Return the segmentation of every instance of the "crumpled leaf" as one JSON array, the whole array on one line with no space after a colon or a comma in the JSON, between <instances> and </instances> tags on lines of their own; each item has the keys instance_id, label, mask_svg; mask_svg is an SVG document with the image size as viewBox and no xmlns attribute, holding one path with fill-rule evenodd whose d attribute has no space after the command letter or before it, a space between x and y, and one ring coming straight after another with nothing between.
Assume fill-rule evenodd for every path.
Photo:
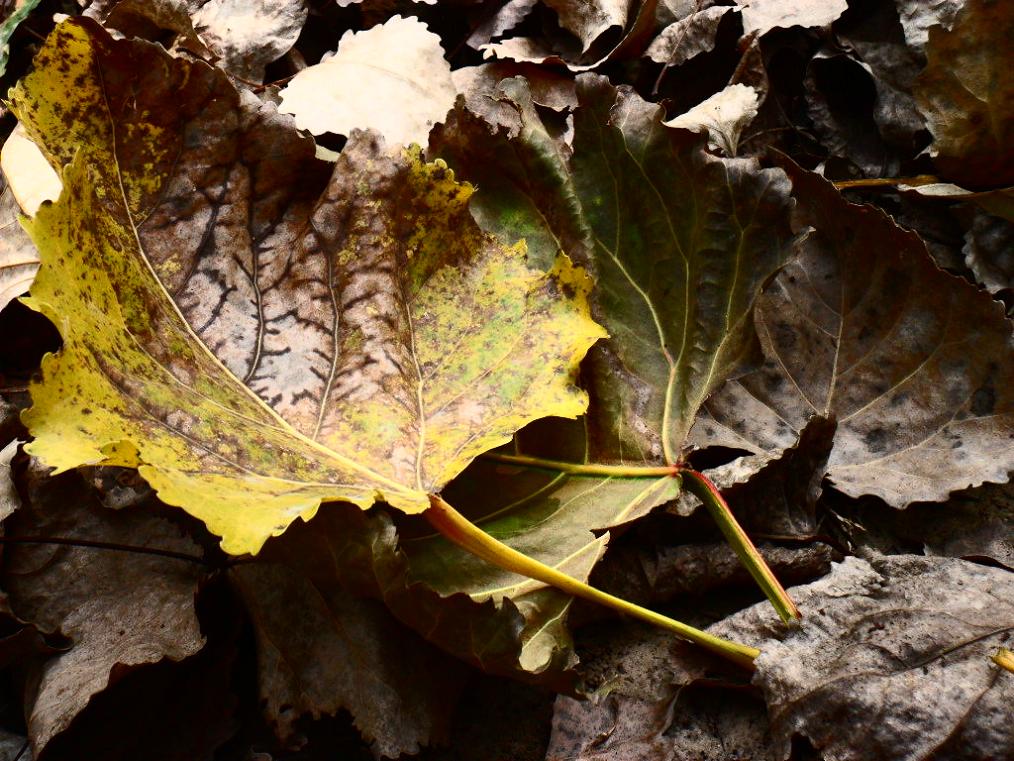
<instances>
[{"instance_id":1,"label":"crumpled leaf","mask_svg":"<svg viewBox=\"0 0 1014 761\"><path fill-rule=\"evenodd\" d=\"M737 152L739 138L745 128L757 114L759 100L757 92L751 87L741 84L732 84L705 100L679 116L664 122L667 127L686 129L695 132L707 132L709 138L708 145L714 150L719 150L727 156L734 157Z\"/></svg>"},{"instance_id":2,"label":"crumpled leaf","mask_svg":"<svg viewBox=\"0 0 1014 761\"><path fill-rule=\"evenodd\" d=\"M762 35L774 28L807 27L824 27L829 25L839 17L848 7L847 0L823 0L819 3L808 0L737 0L737 5L741 8L744 36L755 34Z\"/></svg>"},{"instance_id":3,"label":"crumpled leaf","mask_svg":"<svg viewBox=\"0 0 1014 761\"><path fill-rule=\"evenodd\" d=\"M20 208L15 199L4 174L0 171L0 310L7 306L10 301L26 292L33 281L38 268L38 254L30 238L19 224Z\"/></svg>"},{"instance_id":4,"label":"crumpled leaf","mask_svg":"<svg viewBox=\"0 0 1014 761\"><path fill-rule=\"evenodd\" d=\"M1014 427L1014 362L1011 351L1011 327L1000 304L965 281L939 270L927 255L923 243L877 209L847 203L828 182L785 161L801 205L802 220L815 228L798 259L788 265L758 301L755 320L766 359L764 368L730 382L709 400L691 438L700 445L716 444L759 453L790 446L811 415L835 416L838 425L826 471L836 488L852 496L872 494L899 508L916 501L940 501L952 491L987 481L1005 482L1014 466L1014 452L1008 442Z\"/></svg>"},{"instance_id":5,"label":"crumpled leaf","mask_svg":"<svg viewBox=\"0 0 1014 761\"><path fill-rule=\"evenodd\" d=\"M34 666L29 663L32 688L26 696L25 712L34 753L39 756L45 747L70 726L72 720L95 696L139 666L167 659L179 661L198 652L205 642L194 608L195 588L206 572L201 563L132 552L102 551L87 547L36 544L5 547L5 586L13 613L44 631L59 631L74 643L70 650ZM162 549L200 557L199 547L171 522L146 510L113 512L83 498L82 480L75 473L47 479L37 462L28 477L27 501L5 524L10 536L51 536Z\"/></svg>"},{"instance_id":6,"label":"crumpled leaf","mask_svg":"<svg viewBox=\"0 0 1014 761\"><path fill-rule=\"evenodd\" d=\"M508 0L494 13L477 25L466 42L473 48L480 49L491 41L498 38L518 25L528 16L538 3L538 0Z\"/></svg>"},{"instance_id":7,"label":"crumpled leaf","mask_svg":"<svg viewBox=\"0 0 1014 761\"><path fill-rule=\"evenodd\" d=\"M701 53L708 52L714 49L719 25L727 12L735 10L732 6L723 5L710 7L690 14L665 27L648 48L645 55L655 62L678 66Z\"/></svg>"},{"instance_id":8,"label":"crumpled leaf","mask_svg":"<svg viewBox=\"0 0 1014 761\"><path fill-rule=\"evenodd\" d=\"M1014 156L1008 147L1014 142L1014 83L1009 75L1009 57L1006 52L1009 41L1014 35L1014 13L1008 3L985 0L967 0L951 31L938 27L931 28L926 49L927 65L916 82L916 99L934 139L930 152L942 176L962 186L975 189L1014 185Z\"/></svg>"},{"instance_id":9,"label":"crumpled leaf","mask_svg":"<svg viewBox=\"0 0 1014 761\"><path fill-rule=\"evenodd\" d=\"M329 132L348 136L353 129L375 129L394 147L424 142L433 124L442 120L454 104L456 89L438 37L417 19L395 16L383 24L361 32L347 31L339 42L337 52L320 63L302 70L281 91L281 112L295 115L296 126L317 135Z\"/></svg>"},{"instance_id":10,"label":"crumpled leaf","mask_svg":"<svg viewBox=\"0 0 1014 761\"><path fill-rule=\"evenodd\" d=\"M570 71L589 71L609 62L638 57L643 52L654 32L656 0L645 0L639 4L637 14L628 19L626 27L613 47L602 54L595 45L589 50L575 50L564 44L556 44L553 40L531 37L515 37L479 46L486 58L492 57L517 61L566 66ZM584 6L590 3L574 3L570 0L560 0L560 5L567 4Z\"/></svg>"},{"instance_id":11,"label":"crumpled leaf","mask_svg":"<svg viewBox=\"0 0 1014 761\"><path fill-rule=\"evenodd\" d=\"M8 5L6 2L3 9L5 16L0 24L0 77L5 73L9 55L9 41L20 23L26 20L41 0L14 0L12 8L8 9Z\"/></svg>"},{"instance_id":12,"label":"crumpled leaf","mask_svg":"<svg viewBox=\"0 0 1014 761\"><path fill-rule=\"evenodd\" d=\"M456 69L452 73L452 78L459 94L463 96L466 108L495 127L507 127L509 137L515 137L522 129L522 121L517 112L518 106L498 92L502 81L516 77L523 77L528 87L532 103L559 112L570 111L578 106L575 85L572 78L536 65L503 61Z\"/></svg>"},{"instance_id":13,"label":"crumpled leaf","mask_svg":"<svg viewBox=\"0 0 1014 761\"><path fill-rule=\"evenodd\" d=\"M6 520L20 505L21 501L11 474L11 463L22 442L16 439L10 442L0 449L0 521Z\"/></svg>"},{"instance_id":14,"label":"crumpled leaf","mask_svg":"<svg viewBox=\"0 0 1014 761\"><path fill-rule=\"evenodd\" d=\"M174 31L180 36L180 45L199 56L215 61L232 75L257 83L263 80L265 66L285 54L295 43L307 18L306 0L103 0L91 4L84 15L97 19L107 26L129 35L157 40L152 28Z\"/></svg>"},{"instance_id":15,"label":"crumpled leaf","mask_svg":"<svg viewBox=\"0 0 1014 761\"><path fill-rule=\"evenodd\" d=\"M788 758L793 734L806 735L824 757L845 761L947 758L974 759L1005 758L1014 753L1014 727L1009 720L1009 709L1014 699L1014 681L989 659L1000 643L1009 640L1014 624L1014 587L1010 572L960 560L906 556L848 557L824 579L789 591L807 615L797 627L784 626L770 607L760 603L709 628L710 632L753 642L761 649L753 682L764 691L779 758Z\"/></svg>"},{"instance_id":16,"label":"crumpled leaf","mask_svg":"<svg viewBox=\"0 0 1014 761\"><path fill-rule=\"evenodd\" d=\"M603 331L587 315L588 278L562 257L549 274L527 269L522 245L508 248L477 230L466 208L471 188L457 184L442 164L425 164L413 153L390 157L368 134L353 134L328 183L311 145L269 106L240 95L220 72L173 58L145 42L115 41L86 21L61 23L36 61L36 69L13 93L14 107L56 166L70 162L60 202L41 209L30 229L44 257L30 303L60 326L65 347L43 362L43 381L32 385L33 406L23 417L35 437L30 451L60 470L88 463L136 467L166 503L184 507L220 536L229 553L254 552L298 517L310 518L322 500L345 500L365 508L380 498L404 511L417 512L477 454L505 443L517 428L544 415L577 416L587 401L572 382L577 362Z\"/></svg>"},{"instance_id":17,"label":"crumpled leaf","mask_svg":"<svg viewBox=\"0 0 1014 761\"><path fill-rule=\"evenodd\" d=\"M259 688L266 710L283 740L293 740L296 722L303 714L316 718L345 709L351 713L359 730L380 756L395 758L446 738L449 720L463 676L461 665L428 645L421 638L398 623L378 600L356 598L344 590L337 579L343 569L332 557L304 553L303 562L293 566L277 563L242 564L230 570L230 578L244 600L257 639Z\"/></svg>"},{"instance_id":18,"label":"crumpled leaf","mask_svg":"<svg viewBox=\"0 0 1014 761\"><path fill-rule=\"evenodd\" d=\"M587 51L603 34L612 29L625 27L628 19L628 10L632 4L623 0L543 0L544 4L555 11L562 27L574 34L582 43L582 52Z\"/></svg>"},{"instance_id":19,"label":"crumpled leaf","mask_svg":"<svg viewBox=\"0 0 1014 761\"><path fill-rule=\"evenodd\" d=\"M971 270L977 281L993 293L1014 288L1014 223L999 216L978 212L965 236L965 244L962 250L967 265Z\"/></svg>"},{"instance_id":20,"label":"crumpled leaf","mask_svg":"<svg viewBox=\"0 0 1014 761\"><path fill-rule=\"evenodd\" d=\"M929 28L939 25L945 30L950 30L967 0L894 0L907 43L920 51L924 50L929 38Z\"/></svg>"}]
</instances>

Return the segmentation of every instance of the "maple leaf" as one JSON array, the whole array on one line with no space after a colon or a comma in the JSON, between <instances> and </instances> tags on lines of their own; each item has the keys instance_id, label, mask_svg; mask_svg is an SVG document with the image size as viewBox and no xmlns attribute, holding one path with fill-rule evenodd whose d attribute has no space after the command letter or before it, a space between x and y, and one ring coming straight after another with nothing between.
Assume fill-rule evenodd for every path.
<instances>
[{"instance_id":1,"label":"maple leaf","mask_svg":"<svg viewBox=\"0 0 1014 761\"><path fill-rule=\"evenodd\" d=\"M456 183L444 165L423 163L414 153L390 158L369 135L355 133L327 181L324 164L313 159L313 146L270 108L239 94L220 71L172 58L146 42L113 41L92 22L61 23L38 56L35 70L12 93L12 105L55 166L65 166L61 200L42 208L29 228L44 259L29 304L57 323L65 343L60 353L47 358L24 421L35 437L31 451L59 471L89 463L135 466L165 502L183 507L208 525L231 553L254 552L298 517L312 517L321 501L346 500L366 509L380 498L408 513L427 510L430 497L478 454L506 442L517 428L545 415L581 415L587 397L572 384L578 361L603 332L588 316L588 278L562 257L549 274L527 268L523 246L507 247L479 231L466 210L471 188Z\"/></svg>"},{"instance_id":2,"label":"maple leaf","mask_svg":"<svg viewBox=\"0 0 1014 761\"><path fill-rule=\"evenodd\" d=\"M701 445L718 444L762 453L790 445L812 414L838 419L826 473L838 489L854 496L873 493L898 508L915 501L943 500L950 492L987 481L1005 482L1014 466L1014 452L1009 445L1014 416L1010 323L1004 319L1003 306L970 284L936 268L921 240L872 207L850 204L826 181L785 161L799 195L802 218L815 228L799 258L786 267L759 301L755 318L767 362L762 369L732 381L707 402L692 436Z\"/></svg>"},{"instance_id":3,"label":"maple leaf","mask_svg":"<svg viewBox=\"0 0 1014 761\"><path fill-rule=\"evenodd\" d=\"M443 119L455 101L456 89L438 37L417 19L395 16L382 25L360 32L347 32L339 42L337 52L320 63L300 71L281 92L281 111L295 116L297 126L317 135L327 132L346 135L356 128L373 128L394 146L424 143L432 125Z\"/></svg>"}]
</instances>

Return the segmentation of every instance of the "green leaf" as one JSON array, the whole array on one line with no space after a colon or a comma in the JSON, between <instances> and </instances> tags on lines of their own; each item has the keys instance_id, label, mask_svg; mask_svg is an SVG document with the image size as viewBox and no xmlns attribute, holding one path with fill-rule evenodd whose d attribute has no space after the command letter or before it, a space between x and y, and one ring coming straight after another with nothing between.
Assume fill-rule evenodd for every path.
<instances>
[{"instance_id":1,"label":"green leaf","mask_svg":"<svg viewBox=\"0 0 1014 761\"><path fill-rule=\"evenodd\" d=\"M1014 13L1008 3L985 0L967 0L950 32L939 26L930 27L926 50L927 65L914 86L918 106L927 118L927 125L934 138L931 152L942 176L968 188L995 188L1014 184L1014 159L1010 150L1014 137L1014 87L1010 75L1009 42L1014 32Z\"/></svg>"},{"instance_id":2,"label":"green leaf","mask_svg":"<svg viewBox=\"0 0 1014 761\"><path fill-rule=\"evenodd\" d=\"M576 364L603 331L588 317L588 278L561 256L548 274L527 268L523 245L508 247L477 229L466 208L472 188L456 183L444 164L424 164L414 152L390 157L370 134L354 133L328 181L326 165L313 159L313 145L270 107L237 92L219 70L177 59L148 43L112 40L92 22L61 23L40 53L34 71L12 93L12 106L55 166L63 167L64 192L56 203L42 207L29 229L43 260L29 304L55 321L65 341L60 353L46 358L25 422L35 438L30 451L61 471L87 463L136 466L164 500L203 520L231 553L254 552L298 517L310 518L322 501L344 500L366 508L380 498L408 513L428 509L428 499L480 453L507 442L517 428L546 415L573 417L585 411L586 395L573 386Z\"/></svg>"},{"instance_id":3,"label":"green leaf","mask_svg":"<svg viewBox=\"0 0 1014 761\"><path fill-rule=\"evenodd\" d=\"M458 172L497 192L476 199L473 208L484 227L506 237L522 231L532 246L534 260L546 266L561 249L592 270L597 284L593 296L593 313L611 335L592 350L584 374L593 398L591 413L592 460L678 461L700 403L740 366L755 343L750 313L761 287L787 259L791 247L789 181L780 169L761 169L755 160L718 158L705 151L703 138L661 124L661 109L593 74L578 77L579 107L575 115L572 153L543 126L520 79L500 83L499 98L515 103L523 125L518 138L509 141L503 131L484 140L473 116L459 112L451 125L434 133L430 152L444 156ZM483 158L495 154L504 157L493 165Z\"/></svg>"}]
</instances>

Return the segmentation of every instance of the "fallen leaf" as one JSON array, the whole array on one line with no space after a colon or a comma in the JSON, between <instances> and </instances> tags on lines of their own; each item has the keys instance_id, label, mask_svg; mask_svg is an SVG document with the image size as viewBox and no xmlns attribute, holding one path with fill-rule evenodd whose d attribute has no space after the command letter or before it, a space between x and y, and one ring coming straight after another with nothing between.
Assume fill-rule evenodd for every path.
<instances>
[{"instance_id":1,"label":"fallen leaf","mask_svg":"<svg viewBox=\"0 0 1014 761\"><path fill-rule=\"evenodd\" d=\"M962 186L975 189L1004 187L1014 184L1014 156L1008 148L1014 140L1014 84L1009 76L1009 59L1006 53L1007 42L1014 34L1014 15L1009 4L984 0L967 0L952 29L946 32L942 27L931 27L926 48L927 65L915 84L917 104L927 118L927 125L934 138L930 152L942 176Z\"/></svg>"},{"instance_id":2,"label":"fallen leaf","mask_svg":"<svg viewBox=\"0 0 1014 761\"><path fill-rule=\"evenodd\" d=\"M975 279L993 293L1014 288L1014 222L1001 217L977 211L970 227L965 235L965 244L962 250L966 264L974 275Z\"/></svg>"},{"instance_id":3,"label":"fallen leaf","mask_svg":"<svg viewBox=\"0 0 1014 761\"><path fill-rule=\"evenodd\" d=\"M562 27L576 36L581 43L583 52L587 51L608 31L614 29L622 30L627 25L629 3L624 0L543 0L545 5L555 11Z\"/></svg>"},{"instance_id":4,"label":"fallen leaf","mask_svg":"<svg viewBox=\"0 0 1014 761\"><path fill-rule=\"evenodd\" d=\"M812 2L808 0L737 0L737 5L741 8L744 36L755 34L762 35L775 28L806 27L826 27L836 20L848 7L847 0L826 0L822 2Z\"/></svg>"},{"instance_id":5,"label":"fallen leaf","mask_svg":"<svg viewBox=\"0 0 1014 761\"><path fill-rule=\"evenodd\" d=\"M929 38L929 29L937 25L949 32L967 0L894 0L907 43L920 51L924 50Z\"/></svg>"},{"instance_id":6,"label":"fallen leaf","mask_svg":"<svg viewBox=\"0 0 1014 761\"><path fill-rule=\"evenodd\" d=\"M573 72L589 71L610 62L639 57L647 46L654 32L656 0L645 0L639 4L637 13L632 19L628 17L628 22L615 45L604 53L600 53L596 48L586 51L574 50L564 43L555 43L551 39L531 37L515 37L479 46L487 59L492 57L516 61L565 66ZM588 3L571 3L575 5L588 5ZM572 0L560 0L567 3Z\"/></svg>"},{"instance_id":7,"label":"fallen leaf","mask_svg":"<svg viewBox=\"0 0 1014 761\"><path fill-rule=\"evenodd\" d=\"M293 47L307 19L306 0L115 0L111 2L93 3L84 14L101 21L106 27L116 29L128 36L143 37L158 41L157 36L149 31L151 27L173 31L180 36L181 44L195 54L215 61L232 75L254 83L263 82L265 65L278 59Z\"/></svg>"},{"instance_id":8,"label":"fallen leaf","mask_svg":"<svg viewBox=\"0 0 1014 761\"><path fill-rule=\"evenodd\" d=\"M25 713L34 753L38 756L53 739L69 728L73 719L102 691L135 668L167 659L179 661L198 652L205 643L194 608L195 587L207 572L201 563L140 553L58 545L28 544L5 547L4 585L14 614L45 632L60 632L74 643L70 650L31 668ZM5 524L9 536L45 536L156 548L200 557L198 546L165 518L140 510L113 512L82 498L82 481L75 473L47 479L36 462L27 477L27 501Z\"/></svg>"},{"instance_id":9,"label":"fallen leaf","mask_svg":"<svg viewBox=\"0 0 1014 761\"><path fill-rule=\"evenodd\" d=\"M711 6L710 7L690 14L664 28L647 49L645 55L657 63L662 63L672 66L678 66L700 54L714 49L719 25L727 12L735 10L732 6Z\"/></svg>"},{"instance_id":10,"label":"fallen leaf","mask_svg":"<svg viewBox=\"0 0 1014 761\"><path fill-rule=\"evenodd\" d=\"M8 517L20 506L21 502L11 472L11 463L16 454L22 442L15 439L0 449L0 522Z\"/></svg>"},{"instance_id":11,"label":"fallen leaf","mask_svg":"<svg viewBox=\"0 0 1014 761\"><path fill-rule=\"evenodd\" d=\"M12 97L15 107L54 165L64 166L65 191L57 203L42 208L30 227L44 260L29 303L61 328L64 349L46 359L25 422L35 437L30 451L58 470L89 464L136 467L166 503L183 507L220 536L229 553L253 552L297 518L312 517L321 501L345 500L366 508L380 498L409 513L429 508L428 493L437 491L480 453L507 442L515 430L544 415L575 416L583 412L587 397L572 384L577 362L603 331L587 315L588 277L562 257L549 274L528 269L522 244L508 248L478 230L466 209L471 187L457 184L444 164L424 164L414 152L390 157L372 136L354 133L328 181L308 141L270 107L238 93L221 72L173 58L147 43L111 40L90 21L61 23ZM74 100L49 98L53 92L74 93ZM67 110L77 117L68 133Z\"/></svg>"},{"instance_id":12,"label":"fallen leaf","mask_svg":"<svg viewBox=\"0 0 1014 761\"><path fill-rule=\"evenodd\" d=\"M18 124L4 143L0 156L0 165L5 183L5 205L14 210L11 197L25 214L33 217L43 202L56 200L59 196L62 188L61 180L37 146L27 135L23 125Z\"/></svg>"},{"instance_id":13,"label":"fallen leaf","mask_svg":"<svg viewBox=\"0 0 1014 761\"><path fill-rule=\"evenodd\" d=\"M574 80L569 77L535 65L505 61L457 69L452 72L452 78L459 94L464 96L464 102L469 111L480 117L493 126L507 127L509 136L515 137L522 127L516 104L498 92L498 86L505 80L516 77L523 77L528 86L533 104L546 107L558 112L570 111L578 106Z\"/></svg>"},{"instance_id":14,"label":"fallen leaf","mask_svg":"<svg viewBox=\"0 0 1014 761\"><path fill-rule=\"evenodd\" d=\"M727 156L732 157L736 156L740 135L758 113L758 94L753 88L742 84L732 84L705 100L679 116L664 122L667 127L687 129L693 132L707 132L709 137L708 146L714 150L719 150Z\"/></svg>"},{"instance_id":15,"label":"fallen leaf","mask_svg":"<svg viewBox=\"0 0 1014 761\"><path fill-rule=\"evenodd\" d=\"M1014 424L1014 363L1011 352L1011 328L1001 305L965 281L939 270L927 255L923 243L875 208L850 204L826 181L784 160L794 186L803 222L815 227L799 258L788 264L758 301L755 320L766 359L764 368L730 382L705 404L710 419L700 421L691 437L699 445L717 444L758 453L791 446L811 415L837 418L837 427L826 473L837 489L852 496L874 494L897 508L916 501L940 501L953 491L988 481L1005 482L1014 466L1014 450L1008 445Z\"/></svg>"},{"instance_id":16,"label":"fallen leaf","mask_svg":"<svg viewBox=\"0 0 1014 761\"><path fill-rule=\"evenodd\" d=\"M304 560L297 567L279 563L242 564L230 570L231 583L239 590L252 622L257 642L259 689L268 715L282 739L291 743L296 732L295 722L306 714L314 718L348 709L363 736L380 756L395 758L447 737L449 720L464 672L458 663L438 651L396 621L380 601L356 598L343 589L338 579L343 568L331 557L310 554L299 548Z\"/></svg>"},{"instance_id":17,"label":"fallen leaf","mask_svg":"<svg viewBox=\"0 0 1014 761\"><path fill-rule=\"evenodd\" d=\"M528 16L538 3L538 0L507 0L498 9L482 22L478 24L468 38L467 43L472 47L478 49L516 27Z\"/></svg>"},{"instance_id":18,"label":"fallen leaf","mask_svg":"<svg viewBox=\"0 0 1014 761\"><path fill-rule=\"evenodd\" d=\"M1014 625L1014 589L1010 572L960 560L907 556L877 556L868 561L849 556L824 579L789 591L807 615L795 628L783 625L769 606L760 603L709 628L710 632L757 643L761 651L753 681L764 693L779 758L788 758L793 735L805 735L825 757L846 761L947 758L1007 758L1014 752L1014 728L1007 719L1014 696L1014 680L989 660L999 644L1009 642Z\"/></svg>"},{"instance_id":19,"label":"fallen leaf","mask_svg":"<svg viewBox=\"0 0 1014 761\"><path fill-rule=\"evenodd\" d=\"M353 129L375 129L394 147L415 143L424 144L433 124L442 121L454 103L456 90L439 38L417 19L395 16L383 24L361 32L347 32L339 42L337 53L320 63L300 71L281 91L281 112L295 115L297 127L318 135L329 132L348 136Z\"/></svg>"}]
</instances>

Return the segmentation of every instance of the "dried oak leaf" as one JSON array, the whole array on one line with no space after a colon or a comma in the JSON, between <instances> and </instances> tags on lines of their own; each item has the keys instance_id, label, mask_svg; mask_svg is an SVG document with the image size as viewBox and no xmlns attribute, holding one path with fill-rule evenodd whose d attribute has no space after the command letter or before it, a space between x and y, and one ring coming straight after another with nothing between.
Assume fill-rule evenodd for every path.
<instances>
[{"instance_id":1,"label":"dried oak leaf","mask_svg":"<svg viewBox=\"0 0 1014 761\"><path fill-rule=\"evenodd\" d=\"M691 436L701 446L716 444L761 453L790 447L811 415L836 418L837 428L825 472L835 487L851 496L872 494L899 508L916 501L942 501L952 491L989 481L1006 482L1014 464L1014 359L1010 323L1004 317L1003 306L967 282L942 271L930 259L921 240L872 207L848 204L830 183L784 160L783 164L792 177L803 221L815 228L801 254L782 271L759 300L754 318L766 359L764 368L730 382L708 400Z\"/></svg>"},{"instance_id":2,"label":"dried oak leaf","mask_svg":"<svg viewBox=\"0 0 1014 761\"><path fill-rule=\"evenodd\" d=\"M798 626L788 627L763 603L742 611L709 628L712 633L756 643L761 651L753 681L764 693L779 758L788 759L793 735L804 734L825 757L837 761L1010 758L1014 753L1014 727L1008 717L1014 696L1014 680L989 659L999 645L1010 642L1014 628L1014 586L1010 572L959 560L904 555L875 557L868 561L850 556L827 577L808 585L791 588L791 595L808 614Z\"/></svg>"},{"instance_id":3,"label":"dried oak leaf","mask_svg":"<svg viewBox=\"0 0 1014 761\"><path fill-rule=\"evenodd\" d=\"M281 112L295 115L296 126L317 135L328 132L347 136L354 129L375 129L394 147L425 142L432 125L442 120L454 104L456 89L439 38L417 19L395 16L383 24L364 31L347 31L339 42L337 52L320 63L301 70L281 91Z\"/></svg>"},{"instance_id":4,"label":"dried oak leaf","mask_svg":"<svg viewBox=\"0 0 1014 761\"><path fill-rule=\"evenodd\" d=\"M193 604L197 586L207 571L200 563L157 555L48 544L8 546L5 551L4 583L13 613L46 632L60 632L72 641L71 649L46 661L29 663L25 711L34 753L38 757L46 746L69 727L74 718L102 691L140 666L166 660L179 661L198 652L205 643ZM77 473L46 479L43 466L33 461L34 470L28 473L26 503L5 524L10 536L47 536L154 548L199 558L199 547L173 523L146 510L111 511L83 497L87 490Z\"/></svg>"},{"instance_id":5,"label":"dried oak leaf","mask_svg":"<svg viewBox=\"0 0 1014 761\"><path fill-rule=\"evenodd\" d=\"M13 107L55 166L65 167L61 200L42 208L29 228L44 259L29 303L60 327L64 349L46 358L24 421L35 438L30 451L59 471L89 463L137 468L163 499L204 521L230 553L254 552L298 517L312 517L322 501L348 501L365 509L380 499L408 513L428 509L429 498L479 454L504 443L522 426L545 415L573 417L585 411L586 395L572 384L577 363L603 330L588 317L588 277L562 256L548 274L527 268L523 245L508 247L477 229L466 207L471 188L456 183L444 164L425 164L412 152L390 157L369 134L355 133L327 180L328 166L313 157L314 146L269 106L237 91L219 70L173 58L156 46L136 41L113 41L90 20L61 23L38 55L35 70L12 93Z\"/></svg>"},{"instance_id":6,"label":"dried oak leaf","mask_svg":"<svg viewBox=\"0 0 1014 761\"><path fill-rule=\"evenodd\" d=\"M127 35L158 40L161 30L171 30L179 35L178 45L197 55L214 61L232 75L258 83L263 80L265 66L279 58L293 47L305 23L308 11L305 0L97 0L83 14Z\"/></svg>"},{"instance_id":7,"label":"dried oak leaf","mask_svg":"<svg viewBox=\"0 0 1014 761\"><path fill-rule=\"evenodd\" d=\"M1009 40L1014 36L1014 10L1009 3L986 0L967 0L950 32L941 27L931 27L926 48L927 66L914 84L917 104L926 117L928 127L934 138L930 152L942 176L967 188L996 188L1014 184L1014 153L1010 149L1014 136L1014 83L1010 76Z\"/></svg>"}]
</instances>

